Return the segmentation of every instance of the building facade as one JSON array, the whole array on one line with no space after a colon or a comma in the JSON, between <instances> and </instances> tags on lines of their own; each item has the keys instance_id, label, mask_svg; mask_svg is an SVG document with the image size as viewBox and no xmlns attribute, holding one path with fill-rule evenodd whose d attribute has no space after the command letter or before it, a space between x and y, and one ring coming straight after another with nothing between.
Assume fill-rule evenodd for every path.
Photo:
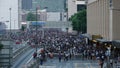
<instances>
[{"instance_id":1,"label":"building facade","mask_svg":"<svg viewBox=\"0 0 120 68\"><path fill-rule=\"evenodd\" d=\"M46 8L47 8L47 11L50 12L64 12L65 8L65 6L66 0L33 0L32 5L33 3L33 9L34 11L36 7L39 7L41 11L42 10Z\"/></svg>"},{"instance_id":2,"label":"building facade","mask_svg":"<svg viewBox=\"0 0 120 68\"><path fill-rule=\"evenodd\" d=\"M40 21L64 21L64 17L63 19L64 14L60 12L48 12L45 10L38 10L37 15L37 20ZM22 22L28 21L25 19L27 18L27 14L31 11L24 11L26 12L22 12L21 16L22 14ZM35 15L36 15L36 11L31 12Z\"/></svg>"},{"instance_id":3,"label":"building facade","mask_svg":"<svg viewBox=\"0 0 120 68\"><path fill-rule=\"evenodd\" d=\"M0 31L3 30L5 30L6 26L5 23L1 22L0 23Z\"/></svg>"},{"instance_id":4,"label":"building facade","mask_svg":"<svg viewBox=\"0 0 120 68\"><path fill-rule=\"evenodd\" d=\"M39 13L42 15L40 16L41 22L43 19L47 21L67 21L67 14L66 14L66 0L33 0L32 4L33 4L33 11L35 11L36 8L37 7L39 8L39 10L43 10L46 9L46 12ZM47 17L46 17L47 16ZM47 18L47 19L46 19Z\"/></svg>"},{"instance_id":5,"label":"building facade","mask_svg":"<svg viewBox=\"0 0 120 68\"><path fill-rule=\"evenodd\" d=\"M69 0L67 1L68 3L68 7L67 5L68 9L68 19L73 15L79 11L86 8L85 1L86 0Z\"/></svg>"},{"instance_id":6,"label":"building facade","mask_svg":"<svg viewBox=\"0 0 120 68\"><path fill-rule=\"evenodd\" d=\"M120 1L116 0L87 0L87 33L91 35L100 35L105 39L110 41L115 40L119 40L120 38L120 32L119 30L120 26L119 28L120 22L119 24L120 18L119 20L120 16L120 10L119 12L120 6L120 4L119 6Z\"/></svg>"},{"instance_id":7,"label":"building facade","mask_svg":"<svg viewBox=\"0 0 120 68\"><path fill-rule=\"evenodd\" d=\"M19 11L18 6L18 0L11 0L13 1L9 0L0 0L0 22L1 22L5 23L6 27L6 29L14 29L19 29L19 19L18 16L19 18L18 14L19 16L18 9ZM10 27L10 18L11 20L11 28ZM10 9L11 7L11 11Z\"/></svg>"},{"instance_id":8,"label":"building facade","mask_svg":"<svg viewBox=\"0 0 120 68\"><path fill-rule=\"evenodd\" d=\"M31 10L32 8L32 0L22 0L22 9L25 10Z\"/></svg>"},{"instance_id":9,"label":"building facade","mask_svg":"<svg viewBox=\"0 0 120 68\"><path fill-rule=\"evenodd\" d=\"M30 12L34 12L32 13L36 15L36 8L39 8L37 9L41 11L37 13L39 14L37 14L38 16L38 21L67 21L66 5L66 0L32 0L32 9L30 10L25 10L23 9L21 13L22 17L22 22L25 22L26 21L27 13ZM27 6L31 4L31 0L30 0L30 4L29 4L28 0L22 0L22 5L23 7L21 8L25 8L26 7L27 9Z\"/></svg>"}]
</instances>

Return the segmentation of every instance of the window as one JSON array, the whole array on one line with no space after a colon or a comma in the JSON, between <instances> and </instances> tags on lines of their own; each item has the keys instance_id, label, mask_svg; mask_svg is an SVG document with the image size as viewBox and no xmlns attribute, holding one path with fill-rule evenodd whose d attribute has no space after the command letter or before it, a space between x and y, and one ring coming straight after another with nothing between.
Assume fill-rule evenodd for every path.
<instances>
[{"instance_id":1,"label":"window","mask_svg":"<svg viewBox=\"0 0 120 68\"><path fill-rule=\"evenodd\" d=\"M110 7L112 7L112 0L109 0Z\"/></svg>"},{"instance_id":2,"label":"window","mask_svg":"<svg viewBox=\"0 0 120 68\"><path fill-rule=\"evenodd\" d=\"M86 5L82 5L78 4L77 7L77 11L79 11L85 9L86 9Z\"/></svg>"}]
</instances>

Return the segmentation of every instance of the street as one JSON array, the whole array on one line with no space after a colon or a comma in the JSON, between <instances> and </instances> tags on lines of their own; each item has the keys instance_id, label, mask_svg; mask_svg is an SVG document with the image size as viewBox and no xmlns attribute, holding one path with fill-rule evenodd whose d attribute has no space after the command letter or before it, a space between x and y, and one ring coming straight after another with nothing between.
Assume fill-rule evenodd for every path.
<instances>
[{"instance_id":1,"label":"street","mask_svg":"<svg viewBox=\"0 0 120 68\"><path fill-rule=\"evenodd\" d=\"M48 62L43 62L45 63L41 66L40 64L39 68L100 68L100 66L99 66L97 61L95 60L96 61L88 60L74 59L66 61L64 61L58 62L60 61L56 58L52 59L53 60L50 59L46 61Z\"/></svg>"},{"instance_id":2,"label":"street","mask_svg":"<svg viewBox=\"0 0 120 68\"><path fill-rule=\"evenodd\" d=\"M18 59L17 58L17 62L16 60L14 64L13 64L12 68L21 68L24 64L25 66L26 62L29 62L27 61L31 58L34 51L34 49L31 49L27 51Z\"/></svg>"}]
</instances>

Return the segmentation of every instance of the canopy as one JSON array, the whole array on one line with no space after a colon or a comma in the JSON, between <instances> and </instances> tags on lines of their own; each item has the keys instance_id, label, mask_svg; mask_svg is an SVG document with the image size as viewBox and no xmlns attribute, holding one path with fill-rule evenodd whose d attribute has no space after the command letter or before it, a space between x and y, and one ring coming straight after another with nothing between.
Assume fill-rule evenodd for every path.
<instances>
[{"instance_id":1,"label":"canopy","mask_svg":"<svg viewBox=\"0 0 120 68\"><path fill-rule=\"evenodd\" d=\"M115 47L120 48L120 40L116 40L111 43L115 46Z\"/></svg>"},{"instance_id":2,"label":"canopy","mask_svg":"<svg viewBox=\"0 0 120 68\"><path fill-rule=\"evenodd\" d=\"M45 22L31 22L31 25L36 26L37 25L42 26L40 25L45 25Z\"/></svg>"},{"instance_id":3,"label":"canopy","mask_svg":"<svg viewBox=\"0 0 120 68\"><path fill-rule=\"evenodd\" d=\"M112 42L105 39L96 39L97 41L102 42Z\"/></svg>"},{"instance_id":4,"label":"canopy","mask_svg":"<svg viewBox=\"0 0 120 68\"><path fill-rule=\"evenodd\" d=\"M92 36L89 34L83 34L81 35L85 37L86 38L90 38L88 39L92 40Z\"/></svg>"}]
</instances>

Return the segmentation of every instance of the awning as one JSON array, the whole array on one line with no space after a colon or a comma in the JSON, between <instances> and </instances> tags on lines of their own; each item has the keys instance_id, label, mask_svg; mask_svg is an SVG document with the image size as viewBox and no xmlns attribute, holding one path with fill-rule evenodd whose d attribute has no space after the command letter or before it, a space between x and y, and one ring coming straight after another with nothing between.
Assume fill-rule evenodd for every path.
<instances>
[{"instance_id":1,"label":"awning","mask_svg":"<svg viewBox=\"0 0 120 68\"><path fill-rule=\"evenodd\" d=\"M91 40L92 40L92 36L89 34L82 34L82 36L83 36L90 39Z\"/></svg>"},{"instance_id":2,"label":"awning","mask_svg":"<svg viewBox=\"0 0 120 68\"><path fill-rule=\"evenodd\" d=\"M117 48L120 48L120 40L115 40L117 41L113 41L112 44L114 46Z\"/></svg>"},{"instance_id":3,"label":"awning","mask_svg":"<svg viewBox=\"0 0 120 68\"><path fill-rule=\"evenodd\" d=\"M97 39L97 41L102 42L112 42L107 40L105 40L107 39Z\"/></svg>"},{"instance_id":4,"label":"awning","mask_svg":"<svg viewBox=\"0 0 120 68\"><path fill-rule=\"evenodd\" d=\"M31 22L31 25L35 26L36 25L40 26L45 25L45 22Z\"/></svg>"},{"instance_id":5,"label":"awning","mask_svg":"<svg viewBox=\"0 0 120 68\"><path fill-rule=\"evenodd\" d=\"M81 38L84 38L84 36L82 35L78 36Z\"/></svg>"}]
</instances>

